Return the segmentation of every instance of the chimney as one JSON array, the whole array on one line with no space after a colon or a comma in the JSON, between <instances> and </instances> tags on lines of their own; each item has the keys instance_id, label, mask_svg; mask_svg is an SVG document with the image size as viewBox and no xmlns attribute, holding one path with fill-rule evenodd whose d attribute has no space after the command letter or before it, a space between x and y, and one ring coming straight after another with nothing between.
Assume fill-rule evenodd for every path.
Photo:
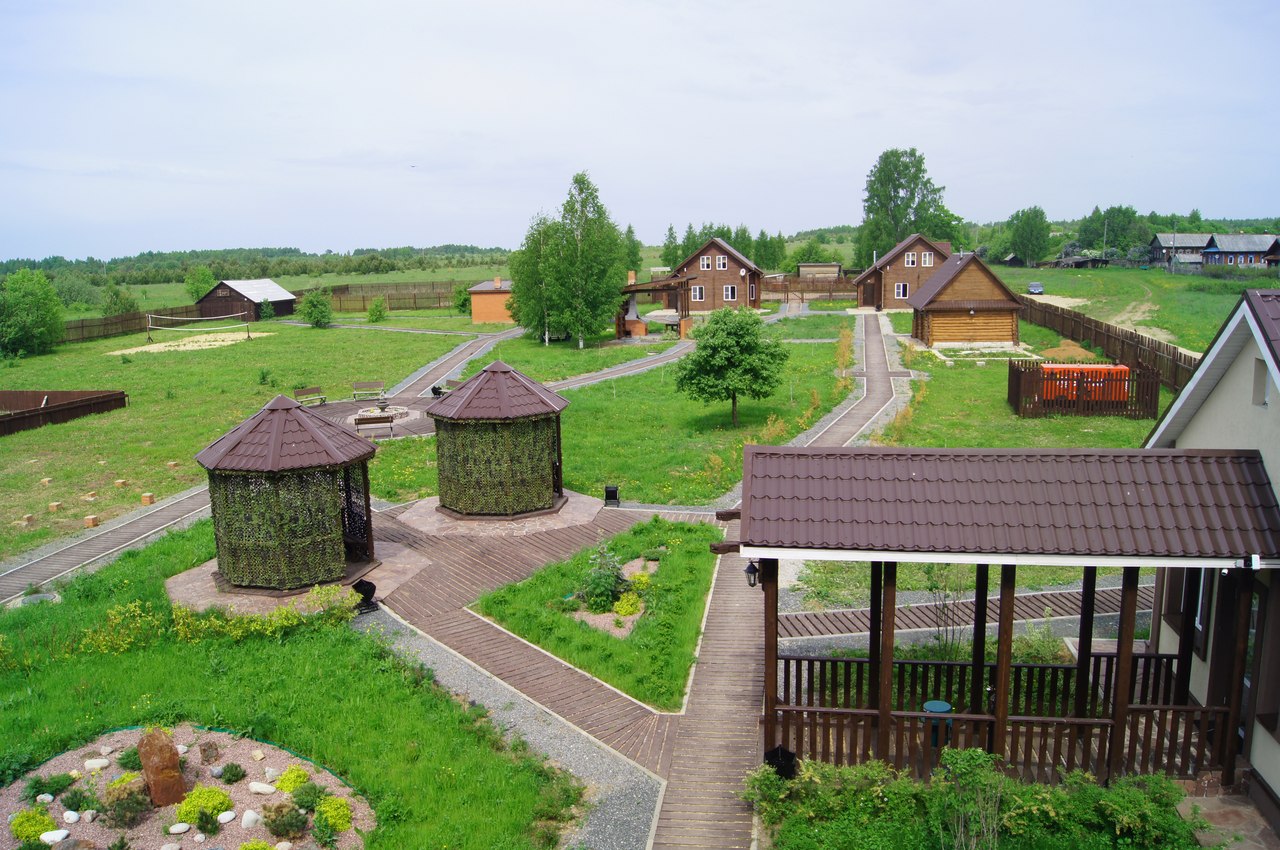
<instances>
[{"instance_id":1,"label":"chimney","mask_svg":"<svg viewBox=\"0 0 1280 850\"><path fill-rule=\"evenodd\" d=\"M495 276L494 281L494 289L501 289L502 284L502 280L501 276Z\"/></svg>"},{"instance_id":2,"label":"chimney","mask_svg":"<svg viewBox=\"0 0 1280 850\"><path fill-rule=\"evenodd\" d=\"M637 272L633 270L628 270L628 285L636 283Z\"/></svg>"}]
</instances>

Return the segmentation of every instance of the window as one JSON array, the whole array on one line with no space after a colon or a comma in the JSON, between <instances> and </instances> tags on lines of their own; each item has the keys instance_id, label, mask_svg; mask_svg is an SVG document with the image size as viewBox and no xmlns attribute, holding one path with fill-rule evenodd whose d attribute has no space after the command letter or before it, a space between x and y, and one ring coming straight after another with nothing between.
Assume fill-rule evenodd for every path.
<instances>
[{"instance_id":1,"label":"window","mask_svg":"<svg viewBox=\"0 0 1280 850\"><path fill-rule=\"evenodd\" d=\"M756 285L752 282L749 286L749 301L753 303L756 299Z\"/></svg>"},{"instance_id":2,"label":"window","mask_svg":"<svg viewBox=\"0 0 1280 850\"><path fill-rule=\"evenodd\" d=\"M215 292L215 297L227 297L230 295L230 291L225 288L220 288Z\"/></svg>"},{"instance_id":3,"label":"window","mask_svg":"<svg viewBox=\"0 0 1280 850\"><path fill-rule=\"evenodd\" d=\"M723 299L725 302L736 301L736 292L737 288L736 285L725 285L723 289Z\"/></svg>"},{"instance_id":4,"label":"window","mask_svg":"<svg viewBox=\"0 0 1280 850\"><path fill-rule=\"evenodd\" d=\"M1214 571L1210 569L1200 569L1198 578L1193 572L1189 578L1198 585L1193 621L1194 633L1193 647L1195 651L1203 660L1206 656L1213 595Z\"/></svg>"},{"instance_id":5,"label":"window","mask_svg":"<svg viewBox=\"0 0 1280 850\"><path fill-rule=\"evenodd\" d=\"M906 252L904 256L904 265L907 267L915 267L917 264L917 256L916 252Z\"/></svg>"},{"instance_id":6,"label":"window","mask_svg":"<svg viewBox=\"0 0 1280 850\"><path fill-rule=\"evenodd\" d=\"M921 252L921 265L924 267L933 267L933 252L929 251Z\"/></svg>"},{"instance_id":7,"label":"window","mask_svg":"<svg viewBox=\"0 0 1280 850\"><path fill-rule=\"evenodd\" d=\"M1235 259L1234 255L1227 255L1227 264L1232 265L1234 264L1234 259Z\"/></svg>"},{"instance_id":8,"label":"window","mask_svg":"<svg viewBox=\"0 0 1280 850\"><path fill-rule=\"evenodd\" d=\"M1239 255L1238 254L1237 263L1240 265L1244 265L1245 259L1244 255L1243 254Z\"/></svg>"},{"instance_id":9,"label":"window","mask_svg":"<svg viewBox=\"0 0 1280 850\"><path fill-rule=\"evenodd\" d=\"M700 269L705 271L711 269L711 256L701 256L700 259Z\"/></svg>"},{"instance_id":10,"label":"window","mask_svg":"<svg viewBox=\"0 0 1280 850\"><path fill-rule=\"evenodd\" d=\"M705 300L705 291L703 286L698 285L694 285L690 287L691 300L695 302L701 302Z\"/></svg>"},{"instance_id":11,"label":"window","mask_svg":"<svg viewBox=\"0 0 1280 850\"><path fill-rule=\"evenodd\" d=\"M716 270L728 270L728 257L725 255L717 255L716 260Z\"/></svg>"},{"instance_id":12,"label":"window","mask_svg":"<svg viewBox=\"0 0 1280 850\"><path fill-rule=\"evenodd\" d=\"M895 298L901 300L908 298L909 284L905 282L895 283Z\"/></svg>"},{"instance_id":13,"label":"window","mask_svg":"<svg viewBox=\"0 0 1280 850\"><path fill-rule=\"evenodd\" d=\"M1268 406L1271 382L1266 363L1263 359L1255 359L1253 383L1252 403L1257 406Z\"/></svg>"}]
</instances>

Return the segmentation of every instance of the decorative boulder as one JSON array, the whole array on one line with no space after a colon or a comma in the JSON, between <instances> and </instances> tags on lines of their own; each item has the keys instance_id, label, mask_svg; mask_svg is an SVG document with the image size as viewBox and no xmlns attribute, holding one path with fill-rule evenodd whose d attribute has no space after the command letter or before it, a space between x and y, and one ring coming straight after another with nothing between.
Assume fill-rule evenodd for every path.
<instances>
[{"instance_id":1,"label":"decorative boulder","mask_svg":"<svg viewBox=\"0 0 1280 850\"><path fill-rule=\"evenodd\" d=\"M153 804L159 807L181 802L186 793L185 783L182 776L178 751L170 736L161 729L152 729L143 735L138 745L138 751L143 769L143 773Z\"/></svg>"}]
</instances>

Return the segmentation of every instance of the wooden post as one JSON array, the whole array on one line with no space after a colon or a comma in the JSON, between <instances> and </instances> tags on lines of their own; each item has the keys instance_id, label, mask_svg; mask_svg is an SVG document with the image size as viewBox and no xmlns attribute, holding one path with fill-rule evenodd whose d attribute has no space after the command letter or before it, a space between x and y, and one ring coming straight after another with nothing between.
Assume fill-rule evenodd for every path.
<instances>
[{"instance_id":1,"label":"wooden post","mask_svg":"<svg viewBox=\"0 0 1280 850\"><path fill-rule=\"evenodd\" d=\"M1242 709L1243 687L1254 582L1253 573L1248 569L1236 572L1236 612L1233 657L1228 706L1228 714L1225 726L1218 734L1223 751L1223 771L1221 783L1224 788L1235 785L1236 763L1240 740L1239 734L1240 718Z\"/></svg>"},{"instance_id":2,"label":"wooden post","mask_svg":"<svg viewBox=\"0 0 1280 850\"><path fill-rule=\"evenodd\" d=\"M1094 624L1097 568L1090 566L1084 568L1083 583L1081 594L1081 613L1079 626L1073 716L1080 718L1085 717L1094 683L1091 680L1092 656L1092 641Z\"/></svg>"},{"instance_id":3,"label":"wooden post","mask_svg":"<svg viewBox=\"0 0 1280 850\"><path fill-rule=\"evenodd\" d=\"M777 647L778 623L778 561L774 559L760 559L759 564L759 577L764 593L764 712L764 752L777 746L776 717L776 708L778 700L777 683L778 652Z\"/></svg>"},{"instance_id":4,"label":"wooden post","mask_svg":"<svg viewBox=\"0 0 1280 850\"><path fill-rule=\"evenodd\" d=\"M989 583L989 566L985 564L978 564L975 571L975 605L973 631L972 672L971 690L969 712L973 714L986 714L985 689L985 648Z\"/></svg>"},{"instance_id":5,"label":"wooden post","mask_svg":"<svg viewBox=\"0 0 1280 850\"><path fill-rule=\"evenodd\" d=\"M1004 564L1001 569L999 623L995 688L995 722L993 751L1003 759L1005 755L1007 718L1009 713L1009 695L1016 579L1016 565Z\"/></svg>"},{"instance_id":6,"label":"wooden post","mask_svg":"<svg viewBox=\"0 0 1280 850\"><path fill-rule=\"evenodd\" d=\"M879 637L881 633L882 621L883 592L882 588L883 566L880 561L871 562L871 606L868 643L869 659L869 672L868 703L866 707L879 706L879 697L880 647Z\"/></svg>"},{"instance_id":7,"label":"wooden post","mask_svg":"<svg viewBox=\"0 0 1280 850\"><path fill-rule=\"evenodd\" d=\"M887 562L883 565L884 573L883 604L883 624L879 636L880 640L878 690L879 721L878 726L877 757L888 762L891 736L893 663L896 604L896 562Z\"/></svg>"},{"instance_id":8,"label":"wooden post","mask_svg":"<svg viewBox=\"0 0 1280 850\"><path fill-rule=\"evenodd\" d=\"M1184 582L1181 607L1177 664L1173 700L1176 705L1189 705L1189 690L1195 635L1195 621L1199 606L1200 576L1198 571L1182 570L1181 574Z\"/></svg>"},{"instance_id":9,"label":"wooden post","mask_svg":"<svg viewBox=\"0 0 1280 850\"><path fill-rule=\"evenodd\" d=\"M1109 765L1105 781L1109 782L1121 774L1124 762L1126 729L1133 685L1133 645L1136 615L1139 567L1125 567L1123 573L1121 606L1118 635L1117 658L1114 670L1114 681L1108 683L1113 698L1112 726L1109 747Z\"/></svg>"}]
</instances>

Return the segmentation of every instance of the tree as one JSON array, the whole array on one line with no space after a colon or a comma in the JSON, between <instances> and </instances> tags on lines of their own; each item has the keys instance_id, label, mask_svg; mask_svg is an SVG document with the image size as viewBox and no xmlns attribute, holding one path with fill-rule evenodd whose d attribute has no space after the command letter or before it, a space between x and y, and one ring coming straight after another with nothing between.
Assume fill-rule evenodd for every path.
<instances>
[{"instance_id":1,"label":"tree","mask_svg":"<svg viewBox=\"0 0 1280 850\"><path fill-rule=\"evenodd\" d=\"M552 250L543 258L551 305L551 322L577 338L579 349L583 348L586 335L596 335L618 310L625 276L623 237L599 197L598 190L584 171L573 176L568 197L562 207L557 239L552 244Z\"/></svg>"},{"instance_id":2,"label":"tree","mask_svg":"<svg viewBox=\"0 0 1280 850\"><path fill-rule=\"evenodd\" d=\"M694 230L692 223L688 223L681 242L681 259L690 256L696 251L705 240L699 237L699 233ZM677 259L677 263L681 260Z\"/></svg>"},{"instance_id":3,"label":"tree","mask_svg":"<svg viewBox=\"0 0 1280 850\"><path fill-rule=\"evenodd\" d=\"M1032 267L1043 258L1048 250L1050 234L1050 226L1043 210L1038 205L1015 212L1010 218L1008 224L1010 235L1009 245L1012 252L1018 256L1027 267Z\"/></svg>"},{"instance_id":4,"label":"tree","mask_svg":"<svg viewBox=\"0 0 1280 850\"><path fill-rule=\"evenodd\" d=\"M839 256L833 251L824 247L815 236L797 247L786 260L786 269L788 273L798 274L798 263L830 263L839 261Z\"/></svg>"},{"instance_id":5,"label":"tree","mask_svg":"<svg viewBox=\"0 0 1280 850\"><path fill-rule=\"evenodd\" d=\"M186 293L193 303L199 300L217 285L217 281L209 268L204 266L198 266L189 271L185 277L183 284Z\"/></svg>"},{"instance_id":6,"label":"tree","mask_svg":"<svg viewBox=\"0 0 1280 850\"><path fill-rule=\"evenodd\" d=\"M469 286L465 283L457 283L453 289L451 299L452 309L454 313L460 316L469 315L471 310L471 296Z\"/></svg>"},{"instance_id":7,"label":"tree","mask_svg":"<svg viewBox=\"0 0 1280 850\"><path fill-rule=\"evenodd\" d=\"M681 250L681 245L678 239L673 225L669 224L663 245L661 256L661 261L663 265L673 270L683 257L680 252Z\"/></svg>"},{"instance_id":8,"label":"tree","mask_svg":"<svg viewBox=\"0 0 1280 850\"><path fill-rule=\"evenodd\" d=\"M729 244L747 257L752 257L754 253L754 241L749 230L745 224L740 224L733 232L731 237L727 240Z\"/></svg>"},{"instance_id":9,"label":"tree","mask_svg":"<svg viewBox=\"0 0 1280 850\"><path fill-rule=\"evenodd\" d=\"M272 302L267 298L263 298L258 306L258 321L268 321L275 318L275 311Z\"/></svg>"},{"instance_id":10,"label":"tree","mask_svg":"<svg viewBox=\"0 0 1280 850\"><path fill-rule=\"evenodd\" d=\"M298 312L302 319L314 328L328 328L332 321L333 310L331 297L327 289L321 288L314 288L306 291L298 308Z\"/></svg>"},{"instance_id":11,"label":"tree","mask_svg":"<svg viewBox=\"0 0 1280 850\"><path fill-rule=\"evenodd\" d=\"M0 285L0 355L13 357L48 353L63 337L65 330L62 304L55 290L42 271L23 268L9 275Z\"/></svg>"},{"instance_id":12,"label":"tree","mask_svg":"<svg viewBox=\"0 0 1280 850\"><path fill-rule=\"evenodd\" d=\"M918 232L931 238L943 238L951 236L958 218L942 205L944 187L936 186L927 174L923 156L913 147L908 149L890 149L883 152L868 174L864 199L864 219L857 248L856 258L859 265L866 266L872 264L873 256L882 255L911 233ZM940 228L945 229L945 233L934 232Z\"/></svg>"},{"instance_id":13,"label":"tree","mask_svg":"<svg viewBox=\"0 0 1280 850\"><path fill-rule=\"evenodd\" d=\"M737 402L740 395L759 400L768 397L781 384L788 353L781 343L765 336L763 320L752 310L744 307L737 310L726 308L713 312L705 324L693 332L698 344L693 352L677 362L675 388L696 400L707 402L730 401L732 405L732 425L738 426Z\"/></svg>"},{"instance_id":14,"label":"tree","mask_svg":"<svg viewBox=\"0 0 1280 850\"><path fill-rule=\"evenodd\" d=\"M124 287L116 285L109 285L105 291L101 306L101 312L104 317L111 317L131 313L140 312L139 304L132 294Z\"/></svg>"},{"instance_id":15,"label":"tree","mask_svg":"<svg viewBox=\"0 0 1280 850\"><path fill-rule=\"evenodd\" d=\"M553 245L559 238L559 222L540 213L533 220L520 248L511 255L512 292L508 305L510 312L520 326L531 332L538 331L547 346L552 333L550 283L543 263Z\"/></svg>"},{"instance_id":16,"label":"tree","mask_svg":"<svg viewBox=\"0 0 1280 850\"><path fill-rule=\"evenodd\" d=\"M642 262L642 258L641 254L642 246L640 240L636 237L633 226L628 224L623 237L625 250L625 263L627 269L638 273Z\"/></svg>"}]
</instances>

